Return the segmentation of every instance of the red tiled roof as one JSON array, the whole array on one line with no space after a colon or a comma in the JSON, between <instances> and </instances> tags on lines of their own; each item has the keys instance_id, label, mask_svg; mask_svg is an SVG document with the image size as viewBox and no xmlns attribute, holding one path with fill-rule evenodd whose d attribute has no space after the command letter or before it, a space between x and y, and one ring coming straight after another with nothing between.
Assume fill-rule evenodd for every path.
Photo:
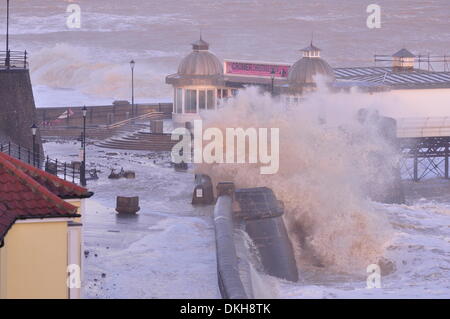
<instances>
[{"instance_id":1,"label":"red tiled roof","mask_svg":"<svg viewBox=\"0 0 450 319\"><path fill-rule=\"evenodd\" d=\"M28 175L18 167L17 167L9 160L10 156L0 156L0 243L16 220L35 218L79 217L76 207L64 201Z\"/></svg>"},{"instance_id":2,"label":"red tiled roof","mask_svg":"<svg viewBox=\"0 0 450 319\"><path fill-rule=\"evenodd\" d=\"M85 188L79 186L75 184L64 180L56 176L26 163L10 156L4 153L0 153L0 157L4 158L20 169L25 173L58 197L66 199L71 198L80 198L89 197L93 194Z\"/></svg>"}]
</instances>

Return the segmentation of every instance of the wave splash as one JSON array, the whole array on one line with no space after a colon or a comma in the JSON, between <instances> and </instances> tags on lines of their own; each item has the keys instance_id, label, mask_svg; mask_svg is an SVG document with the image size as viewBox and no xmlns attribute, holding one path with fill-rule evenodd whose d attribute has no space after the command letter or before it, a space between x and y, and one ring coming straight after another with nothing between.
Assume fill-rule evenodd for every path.
<instances>
[{"instance_id":1,"label":"wave splash","mask_svg":"<svg viewBox=\"0 0 450 319\"><path fill-rule=\"evenodd\" d=\"M261 176L258 164L202 164L197 166L197 172L210 175L215 186L218 181L234 181L237 188L265 186L272 188L278 198L285 203L285 218L290 236L295 248L298 265L307 265L324 267L333 271L356 274L366 274L366 266L379 261L391 237L391 227L385 216L377 213L363 190L371 179L390 178L390 169L385 171L372 168L371 155L375 152L395 161L396 155L377 133L375 128L363 127L357 120L357 111L361 106L371 104L368 95L355 92L349 93L331 93L322 87L299 104L287 106L269 95L262 95L253 87L240 92L238 96L229 100L218 112L207 112L202 115L204 128L212 127L221 129L224 134L226 128L280 128L280 168L277 174ZM349 139L349 135L360 138ZM328 124L323 124L324 118Z\"/></svg>"},{"instance_id":2,"label":"wave splash","mask_svg":"<svg viewBox=\"0 0 450 319\"><path fill-rule=\"evenodd\" d=\"M32 79L35 85L43 85L54 88L78 90L85 94L98 97L117 99L130 99L131 91L131 70L128 62L122 63L116 63L107 61L99 62L100 57L92 57L89 50L85 48L72 46L64 43L60 43L51 48L44 48L36 52L31 56L30 67ZM165 75L163 71L156 70L150 65L145 62L138 61L135 70L135 96L138 98L166 98L171 95L171 89L162 82Z\"/></svg>"}]
</instances>

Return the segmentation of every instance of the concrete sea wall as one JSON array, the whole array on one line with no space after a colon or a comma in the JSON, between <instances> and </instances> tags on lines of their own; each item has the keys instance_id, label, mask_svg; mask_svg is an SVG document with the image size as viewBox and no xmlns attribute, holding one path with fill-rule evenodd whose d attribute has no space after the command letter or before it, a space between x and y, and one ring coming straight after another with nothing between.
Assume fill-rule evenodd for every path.
<instances>
[{"instance_id":1,"label":"concrete sea wall","mask_svg":"<svg viewBox=\"0 0 450 319\"><path fill-rule=\"evenodd\" d=\"M7 70L0 70L0 140L4 142L10 141L26 148L32 149L32 134L30 128L36 119L36 110L31 83L29 72L27 69L11 69ZM41 145L39 131L36 140L37 145Z\"/></svg>"}]
</instances>

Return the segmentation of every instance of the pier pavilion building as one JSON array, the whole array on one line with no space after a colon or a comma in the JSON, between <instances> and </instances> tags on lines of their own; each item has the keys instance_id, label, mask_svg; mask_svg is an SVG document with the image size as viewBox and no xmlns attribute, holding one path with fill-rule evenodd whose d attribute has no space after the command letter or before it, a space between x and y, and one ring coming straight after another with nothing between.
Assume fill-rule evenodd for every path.
<instances>
[{"instance_id":1,"label":"pier pavilion building","mask_svg":"<svg viewBox=\"0 0 450 319\"><path fill-rule=\"evenodd\" d=\"M192 51L180 61L177 73L166 76L166 83L173 86L173 119L175 123L182 124L200 118L200 112L207 110L215 110L225 100L237 94L239 90L248 86L256 86L267 92L282 99L288 103L296 103L306 94L314 90L317 86L317 81L323 81L330 89L335 91L348 90L355 87L371 94L382 91L392 91L401 97L424 98L436 94L450 97L450 57L435 57L416 55L406 49L402 49L391 55L375 55L375 66L353 67L332 67L321 55L321 50L311 42L309 46L301 50L302 56L294 63L262 62L221 59L209 50L209 44L201 38L192 44ZM433 70L431 62L443 62L444 67L442 71ZM389 65L377 66L378 62L389 63ZM422 69L423 63L429 67Z\"/></svg>"}]
</instances>

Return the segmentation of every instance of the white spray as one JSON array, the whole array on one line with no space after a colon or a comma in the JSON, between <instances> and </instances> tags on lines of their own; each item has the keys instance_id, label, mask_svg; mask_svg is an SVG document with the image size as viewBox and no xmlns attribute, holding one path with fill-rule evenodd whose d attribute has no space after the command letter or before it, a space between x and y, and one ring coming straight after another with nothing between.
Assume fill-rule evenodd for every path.
<instances>
[{"instance_id":1,"label":"white spray","mask_svg":"<svg viewBox=\"0 0 450 319\"><path fill-rule=\"evenodd\" d=\"M320 265L340 272L364 274L368 264L376 263L383 254L384 248L389 240L390 228L388 222L376 214L363 191L366 182L372 178L388 178L388 171L376 171L371 168L369 154L376 152L390 156L395 162L395 155L377 134L367 134L367 130L356 119L357 110L371 102L361 94L356 104L353 93L340 94L338 104L334 103L336 96L322 87L300 104L288 106L265 95L258 94L257 89L251 88L241 92L236 98L229 100L218 112L207 112L203 114L205 127L215 127L224 130L230 127L275 127L280 129L280 167L278 173L271 175L261 175L258 164L203 164L197 166L197 171L210 175L215 185L219 181L234 181L237 188L264 186L272 188L278 198L284 202L289 233L295 247L299 265L306 264ZM326 117L328 125L322 125L318 119ZM362 138L354 138L350 143L348 135Z\"/></svg>"}]
</instances>

